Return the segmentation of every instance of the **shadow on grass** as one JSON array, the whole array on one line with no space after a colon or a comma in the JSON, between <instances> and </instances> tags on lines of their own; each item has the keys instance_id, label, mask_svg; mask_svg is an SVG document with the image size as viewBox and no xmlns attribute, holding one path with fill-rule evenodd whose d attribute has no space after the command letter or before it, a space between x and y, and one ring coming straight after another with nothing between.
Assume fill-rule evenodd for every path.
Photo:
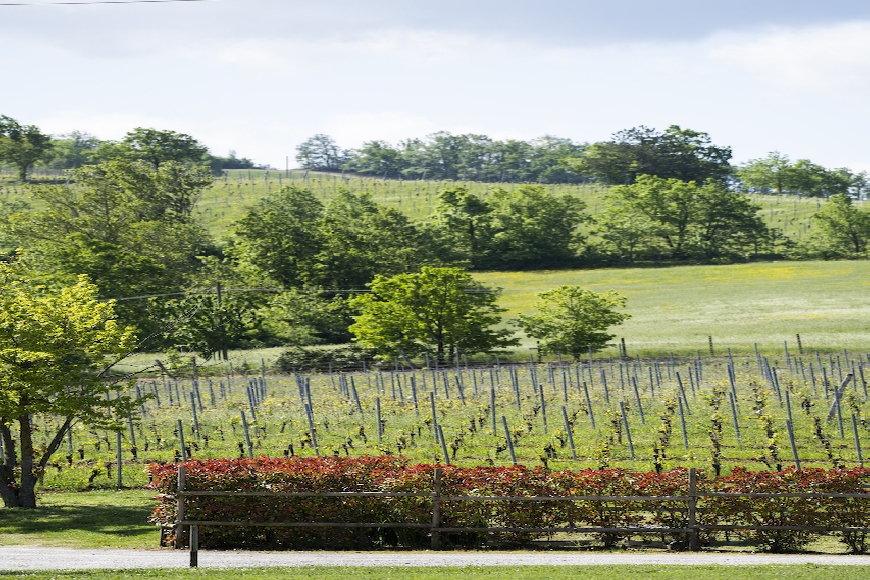
<instances>
[{"instance_id":1,"label":"shadow on grass","mask_svg":"<svg viewBox=\"0 0 870 580\"><path fill-rule=\"evenodd\" d=\"M51 505L28 510L16 508L10 509L0 509L0 534L33 535L56 534L84 532L118 538L153 537L155 533L155 526L147 521L152 506L75 505L71 506L63 506Z\"/></svg>"}]
</instances>

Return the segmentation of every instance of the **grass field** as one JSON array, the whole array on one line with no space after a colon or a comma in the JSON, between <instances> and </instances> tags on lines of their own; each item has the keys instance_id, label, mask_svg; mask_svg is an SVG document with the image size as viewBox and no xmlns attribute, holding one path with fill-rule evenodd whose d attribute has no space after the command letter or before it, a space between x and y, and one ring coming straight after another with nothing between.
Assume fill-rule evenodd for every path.
<instances>
[{"instance_id":1,"label":"grass field","mask_svg":"<svg viewBox=\"0 0 870 580\"><path fill-rule=\"evenodd\" d=\"M633 316L625 324L610 330L626 340L630 355L651 356L686 355L708 351L707 337L712 336L719 355L731 348L734 353L752 354L754 342L765 352L784 352L784 340L796 348L796 334L800 334L805 348L827 352L870 349L870 302L867 297L870 286L870 261L841 262L782 262L719 266L694 266L651 268L479 273L474 277L486 284L504 289L499 302L507 311L504 316L511 318L521 312L532 312L536 293L565 284L578 285L596 291L615 290L629 299L625 311ZM531 340L524 340L524 347L534 346ZM603 354L617 355L615 347Z\"/></svg>"},{"instance_id":2,"label":"grass field","mask_svg":"<svg viewBox=\"0 0 870 580\"><path fill-rule=\"evenodd\" d=\"M651 578L662 580L802 580L826 580L830 578L841 580L863 580L868 572L861 566L823 566L819 565L767 566L719 566L615 565L606 566L443 567L323 567L224 569L107 571L72 571L0 572L0 578L19 578L31 580L114 580L133 576L145 579L191 578L217 580L240 578L253 579L324 580L367 580L374 579L405 580L449 580L460 576L472 580L589 580L605 578L612 580L637 580Z\"/></svg>"}]
</instances>

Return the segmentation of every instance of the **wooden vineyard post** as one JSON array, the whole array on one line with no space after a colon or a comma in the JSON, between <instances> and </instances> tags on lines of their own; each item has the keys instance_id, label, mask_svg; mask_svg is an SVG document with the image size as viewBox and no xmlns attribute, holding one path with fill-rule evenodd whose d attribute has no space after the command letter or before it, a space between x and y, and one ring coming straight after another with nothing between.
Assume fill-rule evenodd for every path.
<instances>
[{"instance_id":1,"label":"wooden vineyard post","mask_svg":"<svg viewBox=\"0 0 870 580\"><path fill-rule=\"evenodd\" d=\"M571 427L571 423L569 421L567 411L565 406L562 406L561 409L562 413L569 444L572 455L572 459L577 462L577 457L576 450Z\"/></svg>"},{"instance_id":2,"label":"wooden vineyard post","mask_svg":"<svg viewBox=\"0 0 870 580\"><path fill-rule=\"evenodd\" d=\"M123 460L121 443L122 445L122 438L121 431L116 431L116 450L117 472L117 489L121 490L123 486L122 469L122 464Z\"/></svg>"},{"instance_id":3,"label":"wooden vineyard post","mask_svg":"<svg viewBox=\"0 0 870 580\"><path fill-rule=\"evenodd\" d=\"M434 473L433 492L432 499L431 550L440 550L440 534L438 530L440 523L441 484L442 470L439 468L435 468Z\"/></svg>"},{"instance_id":4,"label":"wooden vineyard post","mask_svg":"<svg viewBox=\"0 0 870 580\"><path fill-rule=\"evenodd\" d=\"M690 551L699 551L700 549L697 525L697 474L695 468L689 468L688 507L687 512L689 532L688 537Z\"/></svg>"},{"instance_id":5,"label":"wooden vineyard post","mask_svg":"<svg viewBox=\"0 0 870 580\"><path fill-rule=\"evenodd\" d=\"M184 493L186 486L186 467L183 465L179 465L177 475L177 491L176 498L177 502L176 531L175 547L178 549L183 547L185 543L186 529L182 523L185 518Z\"/></svg>"}]
</instances>

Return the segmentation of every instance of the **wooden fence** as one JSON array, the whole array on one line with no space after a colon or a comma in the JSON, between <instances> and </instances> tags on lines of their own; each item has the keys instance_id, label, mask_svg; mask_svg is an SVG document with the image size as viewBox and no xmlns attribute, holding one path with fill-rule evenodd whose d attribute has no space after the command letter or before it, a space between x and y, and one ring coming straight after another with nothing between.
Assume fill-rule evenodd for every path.
<instances>
[{"instance_id":1,"label":"wooden fence","mask_svg":"<svg viewBox=\"0 0 870 580\"><path fill-rule=\"evenodd\" d=\"M434 469L433 492L269 492L196 491L187 489L185 465L178 465L177 514L175 523L176 547L182 548L186 542L190 550L190 567L196 567L198 562L198 532L200 526L285 527L306 528L413 528L430 530L431 550L441 549L441 534L455 532L478 532L597 533L608 534L677 533L686 535L688 550L700 551L699 533L707 531L774 531L841 532L870 532L869 526L801 526L779 525L715 525L698 523L698 500L702 498L722 497L729 498L770 498L777 499L794 498L815 499L858 498L870 500L870 493L813 493L707 492L698 490L696 469L689 469L687 494L668 496L639 495L635 496L612 496L596 495L574 496L460 496L442 495L442 469ZM500 501L521 502L572 502L583 501L606 502L676 502L685 504L685 508L677 508L686 513L686 527L673 527L646 525L614 527L593 526L525 527L447 527L442 525L442 502L496 502ZM185 497L238 497L395 498L427 498L431 500L431 522L275 522L190 520L186 518Z\"/></svg>"}]
</instances>

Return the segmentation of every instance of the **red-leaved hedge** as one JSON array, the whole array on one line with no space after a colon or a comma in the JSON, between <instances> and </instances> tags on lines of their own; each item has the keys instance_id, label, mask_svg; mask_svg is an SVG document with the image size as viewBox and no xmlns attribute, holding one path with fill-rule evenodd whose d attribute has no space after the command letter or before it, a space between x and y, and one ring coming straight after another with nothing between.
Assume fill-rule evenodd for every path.
<instances>
[{"instance_id":1,"label":"red-leaved hedge","mask_svg":"<svg viewBox=\"0 0 870 580\"><path fill-rule=\"evenodd\" d=\"M386 456L354 458L280 458L193 460L186 462L187 490L212 491L334 492L345 491L432 492L434 465L410 465L404 458ZM440 466L443 472L441 494L447 496L680 496L688 494L688 472L683 467L661 474L611 470L548 471L542 468ZM582 527L615 527L638 526L685 527L688 523L685 501L610 501L588 500L568 502L475 501L442 501L441 510L442 527L518 528L575 526ZM288 522L431 522L431 499L409 497L387 498L357 497L245 497L195 496L185 500L186 518L201 521ZM864 515L870 507L870 494L865 498L757 498L714 497L698 499L699 524L740 526L755 525L855 527L866 525ZM426 547L429 543L429 530L375 527L371 529L205 526L200 529L200 545L213 548L355 548L363 546ZM862 493L870 477L870 469L854 469L757 472L735 469L729 477L709 478L699 472L698 490L721 492ZM161 493L162 500L152 513L152 521L170 526L176 519L176 502L171 496L177 490L177 464L150 465L151 487ZM796 551L819 534L800 530L740 531L730 533L772 551ZM444 534L447 544L466 547L528 540L546 535L539 532L486 533L486 532ZM838 533L853 552L864 552L867 536L863 531ZM599 535L606 544L614 543L621 534L605 533ZM682 533L661 533L662 538L684 541ZM710 541L717 533L705 531L701 540Z\"/></svg>"}]
</instances>

